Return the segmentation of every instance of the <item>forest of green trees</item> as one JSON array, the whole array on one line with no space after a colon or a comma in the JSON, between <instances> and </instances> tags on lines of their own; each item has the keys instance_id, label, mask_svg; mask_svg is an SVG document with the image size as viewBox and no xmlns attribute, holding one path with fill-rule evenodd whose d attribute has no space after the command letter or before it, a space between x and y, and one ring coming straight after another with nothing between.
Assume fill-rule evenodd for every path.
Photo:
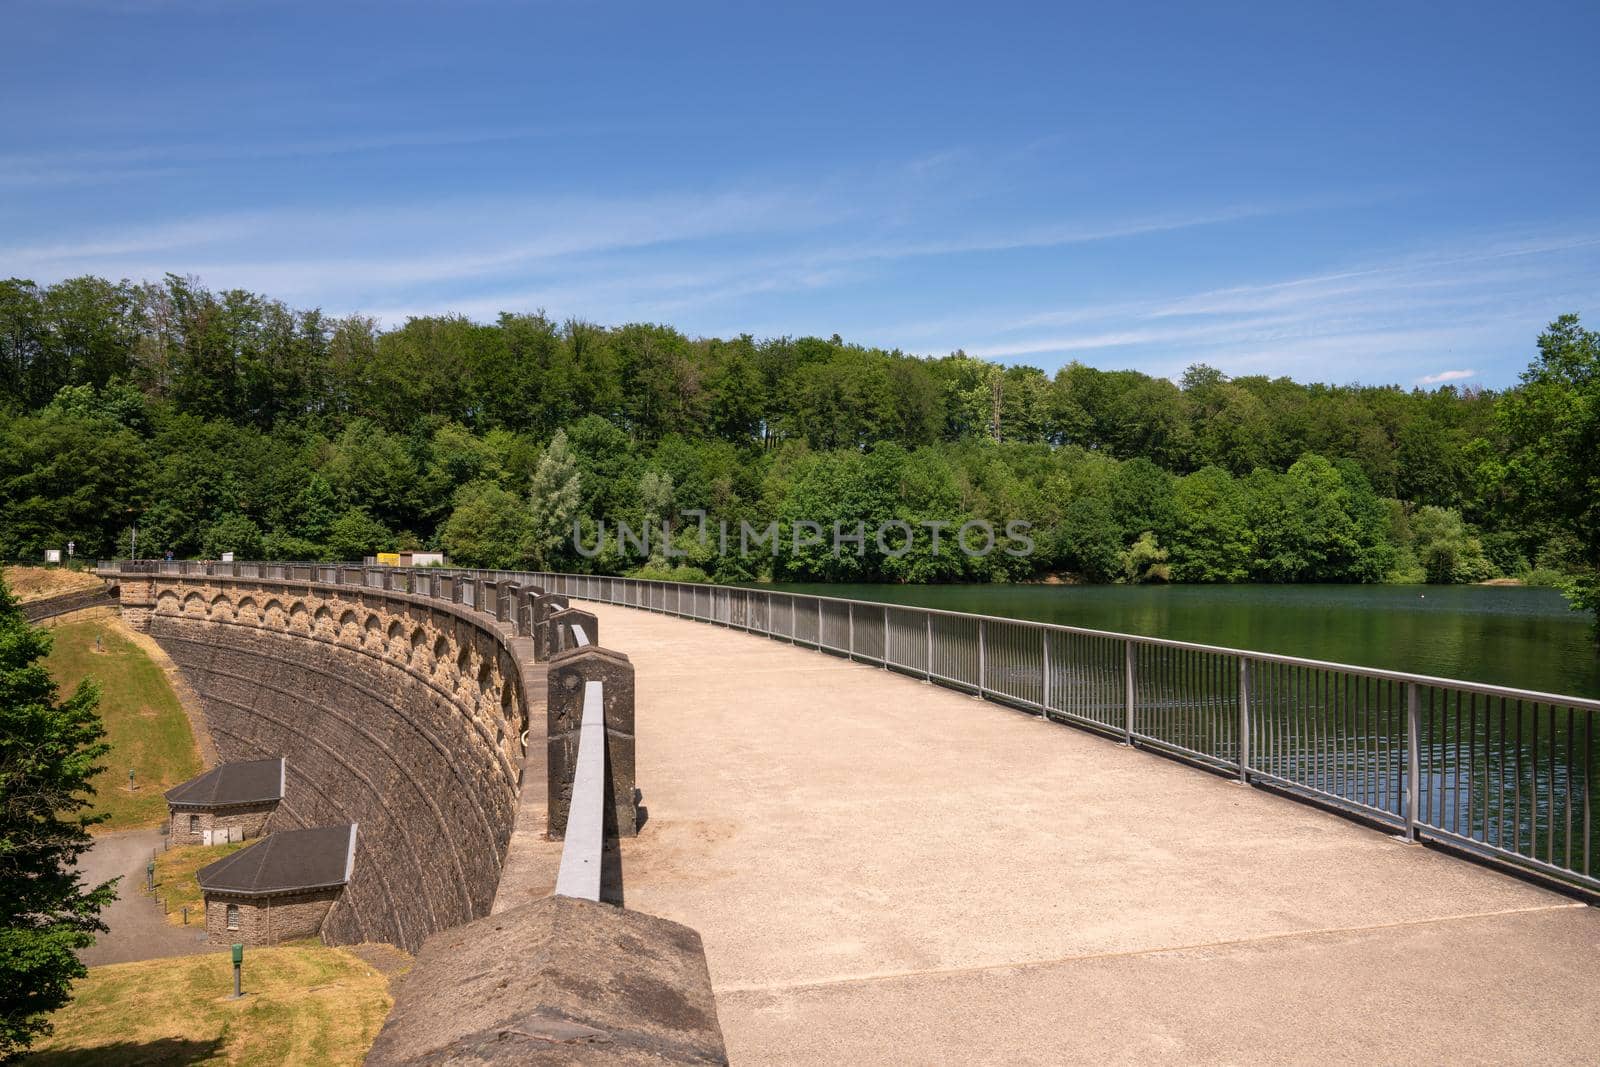
<instances>
[{"instance_id":1,"label":"forest of green trees","mask_svg":"<svg viewBox=\"0 0 1600 1067\"><path fill-rule=\"evenodd\" d=\"M415 318L387 331L359 315L336 319L245 291L210 292L194 279L170 275L158 284L75 278L44 287L16 278L0 284L0 556L23 559L74 540L81 556L127 555L135 523L140 554L346 559L393 547L441 547L462 565L545 565L616 572L667 565L621 555L613 542L595 559L573 551L569 520L644 523L704 510L712 525L803 518L820 522L1028 520L1037 545L1033 555L883 554L869 536L861 554L787 550L757 558L719 557L692 539L674 573L728 580L1015 581L1054 572L1090 581L1273 582L1477 581L1501 576L1592 589L1599 564L1600 340L1568 315L1541 336L1522 385L1509 390L1306 384L1192 366L1180 381L1071 364L1054 374L955 355L926 358L820 338L691 339L664 325L608 327L509 312L490 324L455 316Z\"/></svg>"}]
</instances>

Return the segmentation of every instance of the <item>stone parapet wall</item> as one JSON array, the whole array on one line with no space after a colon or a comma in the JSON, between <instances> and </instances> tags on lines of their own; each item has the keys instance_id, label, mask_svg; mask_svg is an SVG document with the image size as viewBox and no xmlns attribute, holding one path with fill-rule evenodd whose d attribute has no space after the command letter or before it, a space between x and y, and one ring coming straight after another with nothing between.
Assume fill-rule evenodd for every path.
<instances>
[{"instance_id":1,"label":"stone parapet wall","mask_svg":"<svg viewBox=\"0 0 1600 1067\"><path fill-rule=\"evenodd\" d=\"M524 732L544 718L544 666L533 661L530 642L491 615L457 603L360 586L224 576L138 575L123 580L124 611L147 611L146 628L177 664L201 701L221 759L231 761L283 756L287 759L286 794L271 818L271 831L349 823L360 824L353 877L321 928L330 943L385 941L415 951L429 934L489 914L517 811Z\"/></svg>"}]
</instances>

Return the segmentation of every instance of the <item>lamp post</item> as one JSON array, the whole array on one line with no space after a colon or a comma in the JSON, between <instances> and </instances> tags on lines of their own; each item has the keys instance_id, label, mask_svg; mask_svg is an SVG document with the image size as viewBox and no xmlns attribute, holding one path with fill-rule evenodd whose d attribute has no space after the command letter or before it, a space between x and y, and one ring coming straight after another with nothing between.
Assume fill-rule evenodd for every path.
<instances>
[{"instance_id":1,"label":"lamp post","mask_svg":"<svg viewBox=\"0 0 1600 1067\"><path fill-rule=\"evenodd\" d=\"M235 943L231 945L232 953L232 958L234 990L231 999L238 999L242 997L241 982L242 963L244 947L242 943Z\"/></svg>"}]
</instances>

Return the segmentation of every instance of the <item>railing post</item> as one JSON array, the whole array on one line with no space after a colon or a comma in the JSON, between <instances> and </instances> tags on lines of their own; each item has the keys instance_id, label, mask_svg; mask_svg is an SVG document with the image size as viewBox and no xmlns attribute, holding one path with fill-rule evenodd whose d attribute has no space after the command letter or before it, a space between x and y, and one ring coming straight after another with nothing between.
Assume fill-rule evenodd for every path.
<instances>
[{"instance_id":1,"label":"railing post","mask_svg":"<svg viewBox=\"0 0 1600 1067\"><path fill-rule=\"evenodd\" d=\"M1048 719L1052 693L1050 634L1049 630L1041 628L1041 634L1042 656L1041 660L1042 668L1041 713L1043 718Z\"/></svg>"},{"instance_id":2,"label":"railing post","mask_svg":"<svg viewBox=\"0 0 1600 1067\"><path fill-rule=\"evenodd\" d=\"M1250 676L1248 659L1242 656L1239 660L1239 697L1238 750L1239 780L1241 784L1249 784L1250 752Z\"/></svg>"},{"instance_id":3,"label":"railing post","mask_svg":"<svg viewBox=\"0 0 1600 1067\"><path fill-rule=\"evenodd\" d=\"M978 694L981 698L985 695L986 687L986 642L985 638L986 632L985 621L981 617L978 621L977 643L978 659Z\"/></svg>"},{"instance_id":4,"label":"railing post","mask_svg":"<svg viewBox=\"0 0 1600 1067\"><path fill-rule=\"evenodd\" d=\"M551 662L547 678L547 836L555 840L564 837L572 796L573 777L578 757L583 705L588 681L603 682L605 761L607 780L604 836L634 836L637 830L637 810L635 798L634 671L627 655L601 647L566 650Z\"/></svg>"},{"instance_id":5,"label":"railing post","mask_svg":"<svg viewBox=\"0 0 1600 1067\"><path fill-rule=\"evenodd\" d=\"M588 640L589 646L600 646L597 616L581 609L567 607L552 613L545 619L545 635L546 647L551 659L570 647L565 636L566 627L571 627L582 630Z\"/></svg>"},{"instance_id":6,"label":"railing post","mask_svg":"<svg viewBox=\"0 0 1600 1067\"><path fill-rule=\"evenodd\" d=\"M854 659L855 651L855 631L854 604L847 604L847 658Z\"/></svg>"},{"instance_id":7,"label":"railing post","mask_svg":"<svg viewBox=\"0 0 1600 1067\"><path fill-rule=\"evenodd\" d=\"M1409 682L1406 687L1407 697L1407 766L1406 817L1405 836L1407 841L1416 842L1420 802L1420 704L1417 683Z\"/></svg>"},{"instance_id":8,"label":"railing post","mask_svg":"<svg viewBox=\"0 0 1600 1067\"><path fill-rule=\"evenodd\" d=\"M823 609L820 597L817 601L817 641L819 650L824 647L823 632Z\"/></svg>"},{"instance_id":9,"label":"railing post","mask_svg":"<svg viewBox=\"0 0 1600 1067\"><path fill-rule=\"evenodd\" d=\"M888 607L886 603L883 608L883 639L882 662L884 669L889 669L890 636L890 619Z\"/></svg>"},{"instance_id":10,"label":"railing post","mask_svg":"<svg viewBox=\"0 0 1600 1067\"><path fill-rule=\"evenodd\" d=\"M1126 640L1125 646L1125 741L1130 747L1133 743L1135 728L1135 648L1133 640Z\"/></svg>"},{"instance_id":11,"label":"railing post","mask_svg":"<svg viewBox=\"0 0 1600 1067\"><path fill-rule=\"evenodd\" d=\"M926 661L925 680L931 683L933 676L933 640L932 613L924 612L926 627Z\"/></svg>"}]
</instances>

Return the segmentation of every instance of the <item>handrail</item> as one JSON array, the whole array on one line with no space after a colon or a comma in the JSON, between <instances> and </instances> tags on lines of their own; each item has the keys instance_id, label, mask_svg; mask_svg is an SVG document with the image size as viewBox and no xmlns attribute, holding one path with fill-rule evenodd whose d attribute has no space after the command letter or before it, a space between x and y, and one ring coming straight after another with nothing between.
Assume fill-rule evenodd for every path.
<instances>
[{"instance_id":1,"label":"handrail","mask_svg":"<svg viewBox=\"0 0 1600 1067\"><path fill-rule=\"evenodd\" d=\"M759 593L765 597L780 597L865 608L890 609L960 619L1028 626L1036 629L1123 641L1230 656L1245 656L1256 661L1326 670L1342 670L1394 681L1415 681L1420 685L1440 686L1524 701L1557 702L1600 712L1600 699L1532 689L1523 689L1464 678L1447 678L1327 659L1316 659L1224 645L1207 645L1201 641L1184 641L1116 630L1098 630L1062 622L1046 622L1039 619L1019 619L991 614L888 602L881 600L855 600L849 597L830 597L824 593L797 593L782 589L756 589L747 585L714 585L703 582L677 582L600 574L567 574L556 571L497 571L493 569L374 565L374 571L409 571L455 577L464 574L491 574L499 579L595 579L599 581L643 585L667 585L681 589L700 589L750 593ZM117 560L123 567L129 564L178 566L195 560ZM597 600L601 603L622 603L603 597L594 597L569 589L551 590L584 600ZM361 566L354 563L287 563L273 560L273 566ZM148 573L124 568L122 573Z\"/></svg>"},{"instance_id":2,"label":"handrail","mask_svg":"<svg viewBox=\"0 0 1600 1067\"><path fill-rule=\"evenodd\" d=\"M559 573L272 563L140 562L127 571L178 575L220 573L284 580L292 574L451 599L496 614L501 596L474 597L476 586L505 581L575 598L637 607L726 626L867 662L1138 745L1394 828L1410 840L1428 840L1525 873L1538 872L1600 894L1599 750L1595 739L1600 700L1283 655L970 613L757 588Z\"/></svg>"},{"instance_id":3,"label":"handrail","mask_svg":"<svg viewBox=\"0 0 1600 1067\"><path fill-rule=\"evenodd\" d=\"M603 681L586 681L576 766L560 864L555 889L557 895L596 901L600 899L604 829L605 727Z\"/></svg>"},{"instance_id":4,"label":"handrail","mask_svg":"<svg viewBox=\"0 0 1600 1067\"><path fill-rule=\"evenodd\" d=\"M1318 805L1392 826L1409 840L1427 840L1508 868L1600 894L1597 795L1596 700L1326 661L969 613L743 587L537 572L529 579L569 596L655 610L758 633L907 673L1237 776L1241 783L1283 789Z\"/></svg>"}]
</instances>

